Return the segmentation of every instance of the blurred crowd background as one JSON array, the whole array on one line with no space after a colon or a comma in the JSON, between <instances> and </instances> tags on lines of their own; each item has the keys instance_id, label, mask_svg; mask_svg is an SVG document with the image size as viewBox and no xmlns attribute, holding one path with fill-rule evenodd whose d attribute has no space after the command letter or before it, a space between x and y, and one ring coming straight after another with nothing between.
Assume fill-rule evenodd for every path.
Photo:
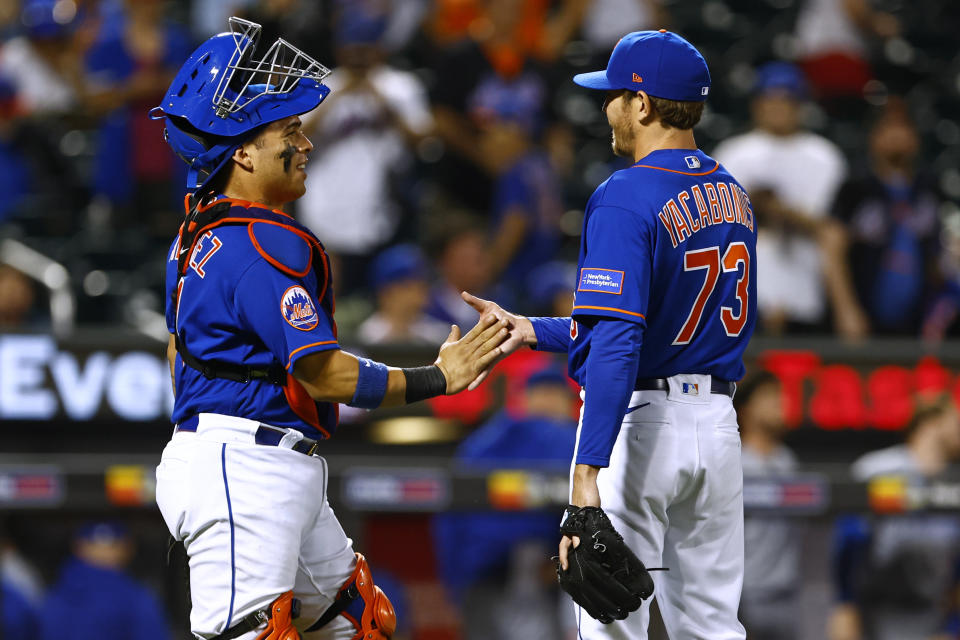
<instances>
[{"instance_id":1,"label":"blurred crowd background","mask_svg":"<svg viewBox=\"0 0 960 640\"><path fill-rule=\"evenodd\" d=\"M815 340L817 353L897 353L896 361L913 367L921 353L949 349L960 330L960 2L944 0L0 0L0 332L75 336L85 331L130 332L159 354L164 342L162 265L183 213L185 167L164 142L162 124L147 117L192 49L237 15L263 24L262 43L282 36L330 68L331 96L303 121L314 148L307 166L307 194L288 211L315 232L332 255L341 342L362 349L434 349L454 323L471 327L476 315L457 295L465 289L527 315L569 314L583 207L595 187L626 162L613 156L601 96L575 87L573 74L603 68L617 39L631 30L668 28L694 42L709 63L714 85L696 139L747 187L758 221L759 341L769 349ZM747 530L748 569L743 615L753 639L959 638L960 515L948 512L877 518L858 512L808 526L777 513L750 517ZM185 638L181 576L158 559L157 518L147 513L69 511L39 518L11 510L1 531L2 638ZM373 548L392 531L428 542L434 568L427 577L405 569L387 542L374 555L408 617L401 638L494 640L576 637L573 623L552 584L548 558L556 536L556 509L523 512L449 511L423 522L364 521L358 536ZM809 361L753 353L750 375L738 393L746 475L785 478L828 458L858 482L895 475L923 485L949 474L960 451L960 425L952 399L943 395L960 360L947 357L898 379L917 393L895 407L898 417L840 406L847 370L833 369L823 407L812 406L813 420L826 429L881 427L884 436L835 449L830 438L807 437L798 456L786 447L801 420L797 390L786 383ZM573 448L577 398L559 363L537 353L504 362L506 387L433 403L429 414L460 426L441 452L455 465L480 474L510 465L563 474ZM109 440L117 453L141 452L145 444L111 423ZM9 452L33 424L8 417L0 425ZM890 375L869 392L890 399ZM18 451L40 455L48 450L31 442ZM364 423L365 415L347 411L345 420Z\"/></svg>"}]
</instances>

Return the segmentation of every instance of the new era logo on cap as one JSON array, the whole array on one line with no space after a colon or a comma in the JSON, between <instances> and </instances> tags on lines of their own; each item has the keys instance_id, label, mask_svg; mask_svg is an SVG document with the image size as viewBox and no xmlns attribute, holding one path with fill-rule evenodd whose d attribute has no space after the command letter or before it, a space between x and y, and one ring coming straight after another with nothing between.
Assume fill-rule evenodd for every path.
<instances>
[{"instance_id":1,"label":"new era logo on cap","mask_svg":"<svg viewBox=\"0 0 960 640\"><path fill-rule=\"evenodd\" d=\"M632 80L633 82L642 83L643 81L642 77L641 76L634 72L632 75Z\"/></svg>"}]
</instances>

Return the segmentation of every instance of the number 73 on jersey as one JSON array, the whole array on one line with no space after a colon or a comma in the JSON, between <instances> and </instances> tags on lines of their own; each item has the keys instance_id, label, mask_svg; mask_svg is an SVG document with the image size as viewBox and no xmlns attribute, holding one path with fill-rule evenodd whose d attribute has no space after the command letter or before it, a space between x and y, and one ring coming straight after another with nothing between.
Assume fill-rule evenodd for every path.
<instances>
[{"instance_id":1,"label":"number 73 on jersey","mask_svg":"<svg viewBox=\"0 0 960 640\"><path fill-rule=\"evenodd\" d=\"M672 344L677 345L687 345L693 337L699 324L707 303L713 293L722 273L732 272L739 274L735 292L736 301L738 308L735 314L733 306L720 306L720 318L727 335L731 337L738 337L746 324L748 309L748 291L750 267L750 254L744 242L734 242L729 245L721 258L719 246L687 251L684 255L684 272L706 270L704 281L687 318Z\"/></svg>"}]
</instances>

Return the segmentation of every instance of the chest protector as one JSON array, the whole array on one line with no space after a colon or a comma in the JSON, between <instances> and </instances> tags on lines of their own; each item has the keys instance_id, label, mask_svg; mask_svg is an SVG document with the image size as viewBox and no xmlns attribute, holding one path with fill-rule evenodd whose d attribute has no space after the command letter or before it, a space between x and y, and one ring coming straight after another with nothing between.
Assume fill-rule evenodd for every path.
<instances>
[{"instance_id":1,"label":"chest protector","mask_svg":"<svg viewBox=\"0 0 960 640\"><path fill-rule=\"evenodd\" d=\"M314 271L318 285L314 298L330 319L335 338L337 331L333 318L335 306L328 258L321 243L314 234L287 215L254 203L225 198L205 203L191 194L185 200L186 217L179 230L177 275L178 283L171 293L173 308L179 308L180 282L190 267L190 259L200 238L207 232L220 226L246 226L252 243L263 258L273 266L289 276L300 279ZM333 405L333 425L321 425L319 404L313 401L302 385L287 372L282 362L276 361L263 368L215 359L202 360L191 354L186 345L187 336L178 328L174 338L177 351L185 364L197 370L208 379L219 378L247 384L252 380L261 380L282 388L292 411L308 424L318 429L328 438L336 422L338 407ZM273 225L297 236L309 247L310 253L305 265L290 266L268 253L257 240L253 227L254 223Z\"/></svg>"}]
</instances>

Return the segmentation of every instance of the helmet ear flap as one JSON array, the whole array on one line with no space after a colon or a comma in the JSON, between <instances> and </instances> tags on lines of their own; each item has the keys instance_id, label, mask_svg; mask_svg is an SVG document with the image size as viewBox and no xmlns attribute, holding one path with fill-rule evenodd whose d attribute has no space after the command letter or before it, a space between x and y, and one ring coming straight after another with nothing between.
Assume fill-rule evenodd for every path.
<instances>
[{"instance_id":1,"label":"helmet ear flap","mask_svg":"<svg viewBox=\"0 0 960 640\"><path fill-rule=\"evenodd\" d=\"M164 138L174 151L183 161L192 166L197 159L208 151L209 147L200 136L192 135L174 124L171 117L168 116L166 125L164 129Z\"/></svg>"},{"instance_id":2,"label":"helmet ear flap","mask_svg":"<svg viewBox=\"0 0 960 640\"><path fill-rule=\"evenodd\" d=\"M239 145L238 139L224 138L204 135L194 129L185 118L167 115L164 134L166 141L178 156L189 165L188 184L198 187L202 186L228 162L234 148Z\"/></svg>"}]
</instances>

